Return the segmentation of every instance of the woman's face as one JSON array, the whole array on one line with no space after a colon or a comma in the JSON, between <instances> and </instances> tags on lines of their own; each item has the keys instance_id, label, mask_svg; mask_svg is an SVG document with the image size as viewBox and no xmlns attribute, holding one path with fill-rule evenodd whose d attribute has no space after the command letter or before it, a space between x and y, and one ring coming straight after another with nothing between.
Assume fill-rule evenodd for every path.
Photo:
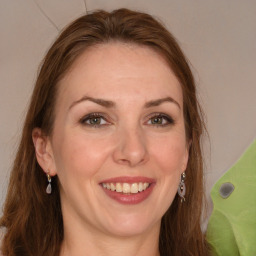
<instances>
[{"instance_id":1,"label":"woman's face","mask_svg":"<svg viewBox=\"0 0 256 256\"><path fill-rule=\"evenodd\" d=\"M64 223L68 222L75 226L84 226L90 230L97 230L104 233L125 236L135 235L155 229L159 229L161 218L167 210L175 197L178 187L181 173L186 169L188 154L184 125L182 92L180 84L162 57L151 49L130 44L116 43L109 43L94 47L84 52L76 61L70 70L60 82L55 112L56 116L53 133L48 142L51 154L50 167L50 174L58 174Z\"/></svg>"}]
</instances>

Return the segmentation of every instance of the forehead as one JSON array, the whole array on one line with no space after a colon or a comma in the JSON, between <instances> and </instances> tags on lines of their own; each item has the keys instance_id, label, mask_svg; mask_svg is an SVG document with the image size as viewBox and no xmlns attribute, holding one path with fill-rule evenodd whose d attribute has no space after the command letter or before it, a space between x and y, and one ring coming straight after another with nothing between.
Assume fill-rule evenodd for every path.
<instances>
[{"instance_id":1,"label":"forehead","mask_svg":"<svg viewBox=\"0 0 256 256\"><path fill-rule=\"evenodd\" d=\"M67 97L75 99L84 95L82 94L91 95L92 92L96 96L116 97L115 93L125 92L126 98L133 92L145 95L146 100L156 94L162 94L158 96L164 97L169 93L176 95L176 100L182 102L182 93L180 84L170 67L162 56L154 50L146 46L142 46L118 42L112 42L93 46L86 50L78 57L60 83L59 94L60 98Z\"/></svg>"}]
</instances>

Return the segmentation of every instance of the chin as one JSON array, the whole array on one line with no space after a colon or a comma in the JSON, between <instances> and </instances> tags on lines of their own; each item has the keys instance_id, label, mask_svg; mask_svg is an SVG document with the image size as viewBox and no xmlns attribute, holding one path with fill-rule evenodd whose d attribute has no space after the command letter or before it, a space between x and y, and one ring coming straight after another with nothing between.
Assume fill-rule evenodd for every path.
<instances>
[{"instance_id":1,"label":"chin","mask_svg":"<svg viewBox=\"0 0 256 256\"><path fill-rule=\"evenodd\" d=\"M120 216L115 216L115 218L113 218L113 222L107 224L109 225L105 228L107 228L108 232L115 236L126 237L142 235L145 233L148 233L151 229L160 228L161 219L157 220L159 221L154 221L152 217L149 220L148 216L143 215L141 216L133 216L129 215L123 216L124 215Z\"/></svg>"}]
</instances>

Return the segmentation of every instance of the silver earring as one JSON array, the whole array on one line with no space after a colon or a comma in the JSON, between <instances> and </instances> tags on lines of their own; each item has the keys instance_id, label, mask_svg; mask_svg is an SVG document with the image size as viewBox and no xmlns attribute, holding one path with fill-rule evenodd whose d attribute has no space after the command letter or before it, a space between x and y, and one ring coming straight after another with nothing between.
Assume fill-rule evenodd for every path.
<instances>
[{"instance_id":1,"label":"silver earring","mask_svg":"<svg viewBox=\"0 0 256 256\"><path fill-rule=\"evenodd\" d=\"M181 198L181 202L185 202L185 198L186 188L184 181L185 182L186 175L184 171L181 175L181 179L178 189L178 193Z\"/></svg>"},{"instance_id":2,"label":"silver earring","mask_svg":"<svg viewBox=\"0 0 256 256\"><path fill-rule=\"evenodd\" d=\"M51 175L50 177L49 173L47 173L48 184L46 189L46 193L49 194L51 194L52 190L51 183Z\"/></svg>"}]
</instances>

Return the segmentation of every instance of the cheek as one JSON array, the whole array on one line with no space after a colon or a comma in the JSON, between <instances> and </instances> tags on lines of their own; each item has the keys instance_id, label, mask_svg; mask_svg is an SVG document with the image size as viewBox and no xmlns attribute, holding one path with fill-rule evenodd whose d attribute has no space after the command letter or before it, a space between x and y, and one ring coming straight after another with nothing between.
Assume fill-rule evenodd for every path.
<instances>
[{"instance_id":1,"label":"cheek","mask_svg":"<svg viewBox=\"0 0 256 256\"><path fill-rule=\"evenodd\" d=\"M172 175L175 173L179 174L183 171L186 160L187 153L186 148L185 136L168 136L164 138L163 138L157 143L152 143L151 148L151 153L154 157L163 175Z\"/></svg>"},{"instance_id":2,"label":"cheek","mask_svg":"<svg viewBox=\"0 0 256 256\"><path fill-rule=\"evenodd\" d=\"M185 139L181 136L174 136L170 135L163 138L156 143L152 142L151 147L151 154L154 161L154 167L156 175L158 182L156 187L157 193L156 200L157 204L156 211L157 215L160 211L161 218L168 209L172 203L177 193L178 188L180 181L180 176L183 170L182 167L183 167L184 159L186 156L186 146Z\"/></svg>"},{"instance_id":3,"label":"cheek","mask_svg":"<svg viewBox=\"0 0 256 256\"><path fill-rule=\"evenodd\" d=\"M105 140L96 140L87 136L81 136L81 134L74 134L71 136L62 136L61 139L57 140L55 144L55 160L56 164L57 172L59 176L68 176L72 174L74 176L78 176L82 178L88 178L94 175L100 167L105 160L108 154L108 149L107 144Z\"/></svg>"}]
</instances>

